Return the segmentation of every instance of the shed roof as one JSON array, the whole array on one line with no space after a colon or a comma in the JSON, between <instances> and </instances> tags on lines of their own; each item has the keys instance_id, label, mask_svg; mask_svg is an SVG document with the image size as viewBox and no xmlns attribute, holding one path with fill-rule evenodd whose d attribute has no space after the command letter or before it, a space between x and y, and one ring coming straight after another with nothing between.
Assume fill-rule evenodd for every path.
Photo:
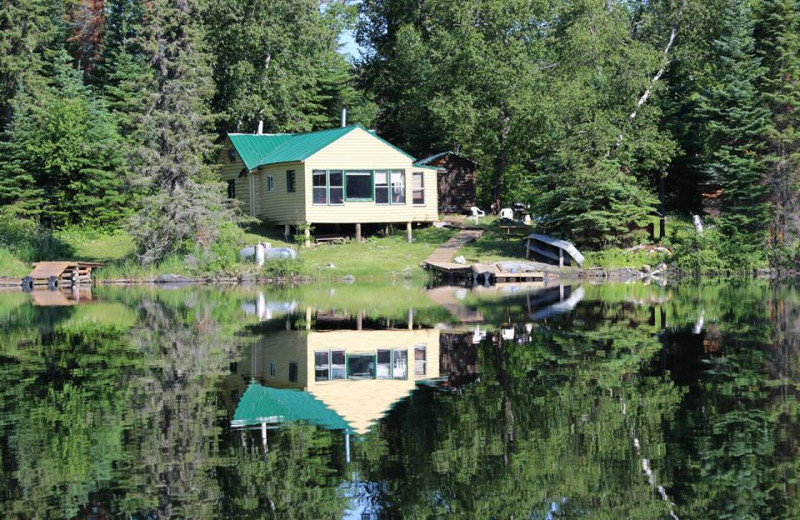
<instances>
[{"instance_id":1,"label":"shed roof","mask_svg":"<svg viewBox=\"0 0 800 520\"><path fill-rule=\"evenodd\" d=\"M364 130L377 139L407 156L413 161L413 157L379 137L374 132L368 131L360 124L313 132L296 134L287 133L283 134L228 134L229 138L248 170L271 164L303 161L324 148L357 128Z\"/></svg>"},{"instance_id":2,"label":"shed roof","mask_svg":"<svg viewBox=\"0 0 800 520\"><path fill-rule=\"evenodd\" d=\"M456 152L452 151L445 151L416 161L414 164L416 166L425 166L439 159L448 155L454 155L459 158L477 165L477 162L462 155Z\"/></svg>"},{"instance_id":3,"label":"shed roof","mask_svg":"<svg viewBox=\"0 0 800 520\"><path fill-rule=\"evenodd\" d=\"M251 426L263 423L294 422L302 421L321 426L326 429L337 430L352 430L348 423L339 415L309 393L304 391L267 387L252 381L237 405L232 422L232 426L237 427Z\"/></svg>"}]
</instances>

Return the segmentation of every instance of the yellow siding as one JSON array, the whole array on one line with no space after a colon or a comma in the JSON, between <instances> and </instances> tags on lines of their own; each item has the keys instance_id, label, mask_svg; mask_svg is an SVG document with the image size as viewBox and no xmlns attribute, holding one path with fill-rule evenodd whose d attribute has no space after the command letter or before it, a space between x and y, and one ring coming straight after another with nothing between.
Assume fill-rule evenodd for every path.
<instances>
[{"instance_id":1,"label":"yellow siding","mask_svg":"<svg viewBox=\"0 0 800 520\"><path fill-rule=\"evenodd\" d=\"M245 354L238 363L239 368L238 372L246 379L256 379L262 381L269 386L281 388L288 388L305 389L309 376L309 369L313 377L314 366L307 363L307 335L303 332L288 331L270 335L259 340L252 348L243 350ZM289 381L289 363L298 363L298 377L296 382ZM270 375L270 366L273 362L275 366L275 375Z\"/></svg>"},{"instance_id":2,"label":"yellow siding","mask_svg":"<svg viewBox=\"0 0 800 520\"><path fill-rule=\"evenodd\" d=\"M380 223L431 222L438 219L438 200L436 196L436 171L414 167L410 158L361 128L357 128L305 160L305 184L308 188L305 193L306 221L313 223ZM378 205L373 202L346 202L342 205L313 205L312 178L312 170L383 170L385 169L405 170L406 203L401 205ZM425 206L416 206L412 204L412 173L416 171L425 171Z\"/></svg>"},{"instance_id":3,"label":"yellow siding","mask_svg":"<svg viewBox=\"0 0 800 520\"><path fill-rule=\"evenodd\" d=\"M417 381L439 377L439 329L426 329L414 330L359 331L347 330L323 332L309 332L308 337L308 356L307 361L311 377L307 384L308 391L347 421L358 432L363 434L376 422L388 412L396 402L406 397L414 390ZM348 354L357 353L376 353L378 349L408 349L408 378L404 380L339 380L318 382L313 380L314 354L315 350L345 350ZM415 376L414 369L414 346L426 345L427 369L425 375Z\"/></svg>"},{"instance_id":4,"label":"yellow siding","mask_svg":"<svg viewBox=\"0 0 800 520\"><path fill-rule=\"evenodd\" d=\"M281 224L296 224L306 222L306 213L303 205L305 185L302 163L288 163L284 164L267 166L259 168L261 173L260 204L259 215L267 221ZM295 193L287 193L287 178L285 173L289 170L295 170ZM268 176L273 176L274 188L272 192L268 192Z\"/></svg>"}]
</instances>

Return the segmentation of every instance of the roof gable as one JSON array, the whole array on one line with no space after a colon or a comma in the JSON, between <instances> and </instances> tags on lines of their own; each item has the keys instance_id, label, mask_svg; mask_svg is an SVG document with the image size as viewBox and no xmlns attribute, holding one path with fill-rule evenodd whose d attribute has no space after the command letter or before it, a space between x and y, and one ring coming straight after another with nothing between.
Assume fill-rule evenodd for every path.
<instances>
[{"instance_id":1,"label":"roof gable","mask_svg":"<svg viewBox=\"0 0 800 520\"><path fill-rule=\"evenodd\" d=\"M271 164L303 161L357 128L362 130L379 141L404 155L414 161L414 157L381 138L373 132L366 130L361 124L350 126L300 134L227 134L230 140L248 170Z\"/></svg>"},{"instance_id":2,"label":"roof gable","mask_svg":"<svg viewBox=\"0 0 800 520\"><path fill-rule=\"evenodd\" d=\"M232 426L239 427L256 425L265 422L271 423L284 422L306 422L321 426L326 429L343 430L350 430L349 424L335 412L307 392L298 390L281 389L269 387L253 382L249 386L238 403L232 422Z\"/></svg>"},{"instance_id":3,"label":"roof gable","mask_svg":"<svg viewBox=\"0 0 800 520\"><path fill-rule=\"evenodd\" d=\"M229 134L228 137L247 168L251 170L259 166L281 163L303 161L361 125L344 127L300 134Z\"/></svg>"}]
</instances>

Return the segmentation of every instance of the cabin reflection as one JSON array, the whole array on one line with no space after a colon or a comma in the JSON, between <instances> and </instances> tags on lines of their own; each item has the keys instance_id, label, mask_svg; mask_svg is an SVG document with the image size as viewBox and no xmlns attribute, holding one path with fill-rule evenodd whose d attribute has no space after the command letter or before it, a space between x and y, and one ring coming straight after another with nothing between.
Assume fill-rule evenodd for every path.
<instances>
[{"instance_id":1,"label":"cabin reflection","mask_svg":"<svg viewBox=\"0 0 800 520\"><path fill-rule=\"evenodd\" d=\"M252 427L267 423L276 425L284 421L303 420L329 428L364 434L399 401L408 396L420 382L440 380L440 331L436 328L414 326L412 312L403 323L372 319L362 313L351 315L306 308L304 315L293 314L278 324L283 330L272 330L260 336L232 368L233 376L227 379L228 396L236 406L232 426L237 427Z\"/></svg>"}]
</instances>

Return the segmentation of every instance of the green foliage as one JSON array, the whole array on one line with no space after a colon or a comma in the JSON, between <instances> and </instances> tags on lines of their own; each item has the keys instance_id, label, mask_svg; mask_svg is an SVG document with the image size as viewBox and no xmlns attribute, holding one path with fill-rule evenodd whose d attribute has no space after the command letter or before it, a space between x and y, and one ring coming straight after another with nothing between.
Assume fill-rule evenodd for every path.
<instances>
[{"instance_id":1,"label":"green foliage","mask_svg":"<svg viewBox=\"0 0 800 520\"><path fill-rule=\"evenodd\" d=\"M781 258L787 258L786 249L796 248L800 242L800 221L796 217L800 210L800 116L796 108L800 103L800 81L797 74L800 69L800 5L794 0L766 0L757 12L756 39L757 52L766 71L762 81L761 89L771 114L769 128L766 135L768 150L766 159L771 218L770 237L776 250L773 265L781 265Z\"/></svg>"},{"instance_id":2,"label":"green foliage","mask_svg":"<svg viewBox=\"0 0 800 520\"><path fill-rule=\"evenodd\" d=\"M764 107L757 86L763 71L755 54L752 17L747 2L738 0L731 3L724 13L720 36L714 43L715 59L711 64L714 82L705 89L698 101L699 109L706 122L707 153L704 166L708 181L721 189L719 227L730 243L729 253L733 254L735 250L758 259L763 254L766 236L764 223L767 215L766 200L767 190L764 178L763 140L769 114Z\"/></svg>"},{"instance_id":3,"label":"green foliage","mask_svg":"<svg viewBox=\"0 0 800 520\"><path fill-rule=\"evenodd\" d=\"M45 89L37 93L20 90L14 101L14 119L6 134L7 141L0 143L0 176L0 202L13 205L15 211L25 217L35 217L57 228L73 224L113 229L128 212L128 199L124 192L122 160L120 149L121 138L103 101L82 83L81 72L71 67L65 54L60 53L49 66L49 80Z\"/></svg>"},{"instance_id":4,"label":"green foliage","mask_svg":"<svg viewBox=\"0 0 800 520\"><path fill-rule=\"evenodd\" d=\"M323 9L317 0L236 0L225 3L210 3L204 13L214 60L214 77L217 87L213 106L222 116L223 131L254 131L261 119L267 132L295 132L337 127L341 108L355 109L349 118L353 122L370 123L369 114L358 110L364 103L352 87L352 67L337 51L337 38L352 17L352 9L344 3L330 2Z\"/></svg>"},{"instance_id":5,"label":"green foliage","mask_svg":"<svg viewBox=\"0 0 800 520\"><path fill-rule=\"evenodd\" d=\"M6 249L8 254L13 257L15 261L27 264L38 261L63 259L70 256L73 248L66 242L56 236L49 230L39 225L34 221L25 219L20 219L12 213L0 211L0 246ZM2 272L4 276L13 274Z\"/></svg>"}]
</instances>

